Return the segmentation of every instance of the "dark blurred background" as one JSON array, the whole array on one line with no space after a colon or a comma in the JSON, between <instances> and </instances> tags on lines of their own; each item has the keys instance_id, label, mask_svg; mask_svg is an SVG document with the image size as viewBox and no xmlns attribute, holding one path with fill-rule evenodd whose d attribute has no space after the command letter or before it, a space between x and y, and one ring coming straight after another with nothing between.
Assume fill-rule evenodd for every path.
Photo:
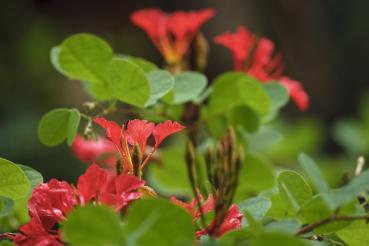
<instances>
[{"instance_id":1,"label":"dark blurred background","mask_svg":"<svg viewBox=\"0 0 369 246\"><path fill-rule=\"evenodd\" d=\"M37 138L37 123L41 116L52 108L78 106L88 98L80 83L68 80L54 70L49 60L49 50L71 34L82 32L89 32L100 36L109 42L115 51L142 57L160 64L161 57L144 32L131 24L129 20L129 13L140 8L157 7L169 12L179 10L194 10L209 7L216 9L217 15L202 28L210 43L209 65L206 72L210 79L224 71L232 69L232 61L230 53L222 47L214 45L211 41L214 36L227 30L234 31L238 25L245 25L258 34L271 38L283 52L288 75L298 80L302 81L311 98L311 106L307 113L298 112L292 103L285 111L284 116L292 121L302 117L308 117L318 124L320 130L313 130L315 135L323 135L329 140L323 140L317 151L323 154L336 155L344 151L331 136L331 128L338 119L356 116L360 97L364 96L367 89L369 56L369 0L342 1L336 0L260 0L144 1L101 1L53 0L15 0L1 2L0 11L0 156L16 162L31 166L41 171L47 179L53 177L74 181L84 167L74 158L66 145L50 148L41 145Z\"/></svg>"}]
</instances>

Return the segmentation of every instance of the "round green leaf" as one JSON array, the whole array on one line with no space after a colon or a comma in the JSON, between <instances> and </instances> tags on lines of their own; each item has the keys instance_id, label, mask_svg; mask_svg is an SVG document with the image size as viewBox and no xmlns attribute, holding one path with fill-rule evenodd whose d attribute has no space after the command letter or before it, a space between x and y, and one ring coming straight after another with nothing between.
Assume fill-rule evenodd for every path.
<instances>
[{"instance_id":1,"label":"round green leaf","mask_svg":"<svg viewBox=\"0 0 369 246\"><path fill-rule=\"evenodd\" d=\"M109 208L102 206L87 205L83 207L79 207L75 209L69 214L67 219L62 226L62 230L63 238L69 243L73 245L89 245L93 246L110 245L121 245L123 238L121 231L119 215Z\"/></svg>"},{"instance_id":2,"label":"round green leaf","mask_svg":"<svg viewBox=\"0 0 369 246\"><path fill-rule=\"evenodd\" d=\"M30 194L34 188L39 184L43 183L43 178L41 174L42 173L40 173L34 169L30 167L24 165L18 164L17 164L23 171L27 177L30 183Z\"/></svg>"},{"instance_id":3,"label":"round green leaf","mask_svg":"<svg viewBox=\"0 0 369 246\"><path fill-rule=\"evenodd\" d=\"M263 86L269 96L271 100L271 109L269 113L269 114L264 117L264 121L269 121L273 119L277 116L279 110L288 103L289 99L289 97L288 92L286 88L280 84L276 82L269 82L271 83L267 83L263 84Z\"/></svg>"},{"instance_id":4,"label":"round green leaf","mask_svg":"<svg viewBox=\"0 0 369 246\"><path fill-rule=\"evenodd\" d=\"M13 200L6 197L1 197L0 195L0 218L7 215L12 211L14 206L14 202Z\"/></svg>"},{"instance_id":5,"label":"round green leaf","mask_svg":"<svg viewBox=\"0 0 369 246\"><path fill-rule=\"evenodd\" d=\"M248 107L244 106L237 106L230 111L229 116L229 120L232 125L236 128L239 126L244 127L242 128L249 132L254 132L258 129L260 122L258 114L253 110Z\"/></svg>"},{"instance_id":6,"label":"round green leaf","mask_svg":"<svg viewBox=\"0 0 369 246\"><path fill-rule=\"evenodd\" d=\"M0 158L0 196L2 196L13 199L13 200L18 199L24 197L28 194L30 187L30 183L27 177L20 167L13 163L5 159Z\"/></svg>"},{"instance_id":7,"label":"round green leaf","mask_svg":"<svg viewBox=\"0 0 369 246\"><path fill-rule=\"evenodd\" d=\"M147 76L150 82L151 90L151 94L149 99L146 103L145 107L155 104L159 99L165 95L173 88L174 84L174 79L172 75L168 72L164 70L155 70L157 71L152 71L147 74Z\"/></svg>"},{"instance_id":8,"label":"round green leaf","mask_svg":"<svg viewBox=\"0 0 369 246\"><path fill-rule=\"evenodd\" d=\"M39 123L38 128L38 136L41 142L45 145L50 146L54 146L60 144L68 137L68 144L72 143L77 131L80 120L80 113L75 109L58 108L50 111L42 117Z\"/></svg>"},{"instance_id":9,"label":"round green leaf","mask_svg":"<svg viewBox=\"0 0 369 246\"><path fill-rule=\"evenodd\" d=\"M134 245L138 246L155 245L167 246L180 245L192 245L194 237L194 228L191 216L182 208L169 202L168 200L158 199L148 199L146 200L141 200L134 203L130 208L126 218L123 230L128 237L127 245Z\"/></svg>"},{"instance_id":10,"label":"round green leaf","mask_svg":"<svg viewBox=\"0 0 369 246\"><path fill-rule=\"evenodd\" d=\"M123 102L139 107L144 107L150 96L150 83L144 71L137 65L125 59L118 58L114 58L110 65L109 72L111 84L112 91L117 99Z\"/></svg>"}]
</instances>

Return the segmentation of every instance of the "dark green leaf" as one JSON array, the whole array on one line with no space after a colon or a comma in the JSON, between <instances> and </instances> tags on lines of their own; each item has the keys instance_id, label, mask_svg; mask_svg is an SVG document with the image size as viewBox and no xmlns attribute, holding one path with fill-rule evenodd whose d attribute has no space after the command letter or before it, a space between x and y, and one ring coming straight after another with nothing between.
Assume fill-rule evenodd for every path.
<instances>
[{"instance_id":1,"label":"dark green leaf","mask_svg":"<svg viewBox=\"0 0 369 246\"><path fill-rule=\"evenodd\" d=\"M27 177L20 167L13 163L5 159L0 158L0 195L14 200L24 197L28 194L30 187L30 183Z\"/></svg>"},{"instance_id":2,"label":"dark green leaf","mask_svg":"<svg viewBox=\"0 0 369 246\"><path fill-rule=\"evenodd\" d=\"M111 61L109 72L111 84L111 90L117 99L123 102L142 108L148 100L150 96L150 83L144 71L137 65L124 59L119 58L115 58Z\"/></svg>"},{"instance_id":3,"label":"dark green leaf","mask_svg":"<svg viewBox=\"0 0 369 246\"><path fill-rule=\"evenodd\" d=\"M238 106L233 108L230 112L229 117L230 123L236 128L239 126L244 127L242 128L249 132L254 132L258 129L260 122L258 114L254 111L248 107L244 106Z\"/></svg>"},{"instance_id":4,"label":"dark green leaf","mask_svg":"<svg viewBox=\"0 0 369 246\"><path fill-rule=\"evenodd\" d=\"M73 210L63 224L62 229L63 238L69 243L73 245L94 245L98 246L107 245L121 245L123 238L120 226L120 220L118 215L114 211L107 207L91 205L85 205L87 206L77 208Z\"/></svg>"},{"instance_id":5,"label":"dark green leaf","mask_svg":"<svg viewBox=\"0 0 369 246\"><path fill-rule=\"evenodd\" d=\"M191 245L194 237L194 227L192 221L192 217L182 208L170 203L169 201L160 199L148 199L138 201L131 206L127 215L123 229L125 235L128 235L127 246L133 246L131 245L142 246L151 245L154 243L161 246L184 245Z\"/></svg>"}]
</instances>

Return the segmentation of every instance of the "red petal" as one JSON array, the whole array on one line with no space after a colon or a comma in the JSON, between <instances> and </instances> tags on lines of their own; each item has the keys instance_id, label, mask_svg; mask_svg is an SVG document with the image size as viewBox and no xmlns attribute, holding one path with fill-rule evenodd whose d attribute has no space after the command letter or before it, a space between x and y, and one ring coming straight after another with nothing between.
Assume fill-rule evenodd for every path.
<instances>
[{"instance_id":1,"label":"red petal","mask_svg":"<svg viewBox=\"0 0 369 246\"><path fill-rule=\"evenodd\" d=\"M121 143L122 135L122 128L115 122L106 120L105 118L96 118L95 117L94 122L100 125L101 127L105 129L107 139L109 139L116 147L119 151L122 151Z\"/></svg>"},{"instance_id":2,"label":"red petal","mask_svg":"<svg viewBox=\"0 0 369 246\"><path fill-rule=\"evenodd\" d=\"M196 217L195 208L196 204L197 204L195 199L193 199L191 203L186 203L179 200L176 197L172 196L171 198L170 196L170 201L174 204L183 208L189 212L193 217Z\"/></svg>"},{"instance_id":3,"label":"red petal","mask_svg":"<svg viewBox=\"0 0 369 246\"><path fill-rule=\"evenodd\" d=\"M155 140L155 146L157 147L165 138L174 133L180 131L186 128L177 122L173 122L169 120L166 121L157 125L153 131L153 133Z\"/></svg>"},{"instance_id":4,"label":"red petal","mask_svg":"<svg viewBox=\"0 0 369 246\"><path fill-rule=\"evenodd\" d=\"M241 227L243 215L241 214L237 205L232 205L228 210L223 222L217 230L216 229L215 235L216 237L220 237L225 233L232 230L240 229Z\"/></svg>"},{"instance_id":5,"label":"red petal","mask_svg":"<svg viewBox=\"0 0 369 246\"><path fill-rule=\"evenodd\" d=\"M97 160L97 158L104 154L115 153L116 151L114 145L109 141L99 136L98 136L96 141L92 139L86 140L83 136L79 135L77 135L72 145L72 150L76 157L80 160L87 163L91 163Z\"/></svg>"},{"instance_id":6,"label":"red petal","mask_svg":"<svg viewBox=\"0 0 369 246\"><path fill-rule=\"evenodd\" d=\"M125 135L127 139L127 140L131 145L138 144L140 147L142 153L144 153L147 141L154 129L154 124L152 123L147 122L146 120L142 120L134 119L135 120L130 120L127 125L127 129L125 131Z\"/></svg>"},{"instance_id":7,"label":"red petal","mask_svg":"<svg viewBox=\"0 0 369 246\"><path fill-rule=\"evenodd\" d=\"M159 9L144 9L136 11L135 12L131 14L131 21L136 25L143 29L151 38L156 38L160 36L166 35L167 29L166 30L167 22L167 15Z\"/></svg>"},{"instance_id":8,"label":"red petal","mask_svg":"<svg viewBox=\"0 0 369 246\"><path fill-rule=\"evenodd\" d=\"M145 181L143 180L139 180L136 176L125 174L118 176L115 181L116 191L118 195L122 195L121 194L133 191L145 185Z\"/></svg>"},{"instance_id":9,"label":"red petal","mask_svg":"<svg viewBox=\"0 0 369 246\"><path fill-rule=\"evenodd\" d=\"M302 86L301 83L295 80L291 79L287 77L282 77L279 81L288 91L291 98L295 103L300 110L303 111L307 110L307 109L309 105L309 97L308 95Z\"/></svg>"},{"instance_id":10,"label":"red petal","mask_svg":"<svg viewBox=\"0 0 369 246\"><path fill-rule=\"evenodd\" d=\"M90 200L95 198L106 189L108 182L108 176L107 172L95 164L92 164L83 175L80 176L78 180L77 188L79 192L83 198L85 203L89 202Z\"/></svg>"}]
</instances>

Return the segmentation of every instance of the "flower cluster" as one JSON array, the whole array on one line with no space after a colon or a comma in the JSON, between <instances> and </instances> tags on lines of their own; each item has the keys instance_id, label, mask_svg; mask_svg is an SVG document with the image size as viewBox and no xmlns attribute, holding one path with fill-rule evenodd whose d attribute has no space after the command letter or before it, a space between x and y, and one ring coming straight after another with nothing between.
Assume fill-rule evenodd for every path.
<instances>
[{"instance_id":1,"label":"flower cluster","mask_svg":"<svg viewBox=\"0 0 369 246\"><path fill-rule=\"evenodd\" d=\"M187 51L190 44L193 39L202 25L212 17L213 17L215 13L213 9L206 9L198 11L188 12L179 11L172 14L167 14L159 9L145 9L134 12L131 16L131 21L136 25L143 29L149 36L168 64L175 64L180 62Z\"/></svg>"},{"instance_id":2,"label":"flower cluster","mask_svg":"<svg viewBox=\"0 0 369 246\"><path fill-rule=\"evenodd\" d=\"M274 45L272 41L264 37L258 38L254 35L245 27L239 27L236 33L231 33L227 32L217 36L214 39L215 43L223 45L231 51L233 55L234 65L234 69L238 71L244 71L262 82L279 81L288 91L290 96L300 110L304 111L308 108L309 100L308 94L305 91L300 82L297 81L283 75L284 67L282 63L282 55L280 54L273 55L274 49Z\"/></svg>"},{"instance_id":3,"label":"flower cluster","mask_svg":"<svg viewBox=\"0 0 369 246\"><path fill-rule=\"evenodd\" d=\"M227 232L241 228L241 225L243 216L240 212L238 206L233 204L229 208L221 224L216 227L215 219L204 228L200 230L196 231L196 237L199 238L204 235L211 233L214 237L220 237ZM214 201L214 197L210 194L205 202L202 195L198 194L199 200L200 198L201 208L199 208L199 205L196 199L193 199L190 203L186 203L181 201L174 197L171 197L170 200L175 204L183 208L190 213L193 217L194 223L203 215L209 214L209 213L214 211L216 202Z\"/></svg>"}]
</instances>

